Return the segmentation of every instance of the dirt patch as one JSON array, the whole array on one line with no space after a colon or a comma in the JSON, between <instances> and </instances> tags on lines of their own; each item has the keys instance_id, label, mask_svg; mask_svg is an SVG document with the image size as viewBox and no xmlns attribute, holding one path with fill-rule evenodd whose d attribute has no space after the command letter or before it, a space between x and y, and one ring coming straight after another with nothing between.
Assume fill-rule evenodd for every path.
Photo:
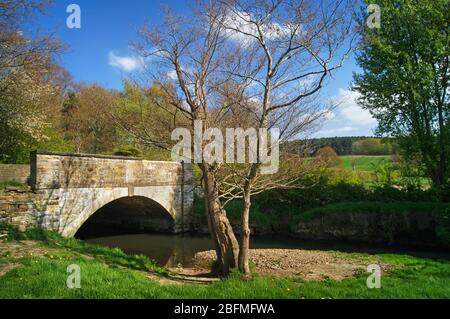
<instances>
[{"instance_id":1,"label":"dirt patch","mask_svg":"<svg viewBox=\"0 0 450 319\"><path fill-rule=\"evenodd\" d=\"M0 241L0 251L1 257L5 257L10 261L4 264L0 264L0 277L19 266L20 265L14 262L21 258L26 257L40 257L44 255L50 251L50 249L41 246L38 242L32 241L13 241L15 242Z\"/></svg>"},{"instance_id":2,"label":"dirt patch","mask_svg":"<svg viewBox=\"0 0 450 319\"><path fill-rule=\"evenodd\" d=\"M165 285L172 285L191 284L206 285L215 282L220 281L220 278L212 274L209 269L189 268L169 268L170 273L166 276L150 273L146 276L151 279L159 281L160 284Z\"/></svg>"},{"instance_id":3,"label":"dirt patch","mask_svg":"<svg viewBox=\"0 0 450 319\"><path fill-rule=\"evenodd\" d=\"M0 264L0 277L1 277L7 273L18 267L18 264L13 264L9 263L11 264Z\"/></svg>"},{"instance_id":4,"label":"dirt patch","mask_svg":"<svg viewBox=\"0 0 450 319\"><path fill-rule=\"evenodd\" d=\"M347 278L353 277L357 274L366 271L368 264L377 263L385 270L389 267L374 260L369 261L361 259L353 258L349 255L341 253L312 251L289 249L257 249L250 252L250 258L255 265L257 272L262 275L289 277L299 277L305 280L318 281L328 279L340 281ZM208 269L215 258L215 251L198 252L195 256L194 264L197 269Z\"/></svg>"},{"instance_id":5,"label":"dirt patch","mask_svg":"<svg viewBox=\"0 0 450 319\"><path fill-rule=\"evenodd\" d=\"M15 242L0 241L0 250L2 255L6 256L11 259L17 259L25 257L38 257L42 256L50 250L41 246L38 242L34 241L13 241Z\"/></svg>"}]
</instances>

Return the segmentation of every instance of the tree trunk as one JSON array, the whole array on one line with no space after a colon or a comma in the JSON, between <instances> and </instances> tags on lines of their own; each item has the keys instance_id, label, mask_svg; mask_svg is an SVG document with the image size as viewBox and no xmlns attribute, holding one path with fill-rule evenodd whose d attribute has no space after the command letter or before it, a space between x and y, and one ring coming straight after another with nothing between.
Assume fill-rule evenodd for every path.
<instances>
[{"instance_id":1,"label":"tree trunk","mask_svg":"<svg viewBox=\"0 0 450 319\"><path fill-rule=\"evenodd\" d=\"M215 176L209 169L208 165L203 164L201 166L203 173L205 197L206 210L207 210L209 217L209 223L210 231L216 252L219 270L222 275L228 275L231 269L237 267L237 260L239 252L238 242L234 234L233 230L220 201Z\"/></svg>"},{"instance_id":2,"label":"tree trunk","mask_svg":"<svg viewBox=\"0 0 450 319\"><path fill-rule=\"evenodd\" d=\"M211 215L209 211L209 201L207 196L205 194L204 199L204 208L207 221L208 225L209 233L210 233L213 244L214 249L216 252L220 252L219 248L219 244L217 240L217 236L215 232L215 228L213 227Z\"/></svg>"},{"instance_id":3,"label":"tree trunk","mask_svg":"<svg viewBox=\"0 0 450 319\"><path fill-rule=\"evenodd\" d=\"M252 165L249 174L246 181L244 185L243 194L242 228L242 232L240 245L239 258L239 269L247 278L251 278L251 274L249 264L250 242L250 237L251 233L249 223L249 216L251 205L251 197L252 183L257 174L260 165L261 164L257 163ZM259 148L259 142L258 145Z\"/></svg>"},{"instance_id":4,"label":"tree trunk","mask_svg":"<svg viewBox=\"0 0 450 319\"><path fill-rule=\"evenodd\" d=\"M250 235L251 233L249 225L249 215L251 204L250 192L245 192L243 200L242 223L242 232L240 244L239 257L239 269L247 278L251 278L251 273L249 265L250 241Z\"/></svg>"}]
</instances>

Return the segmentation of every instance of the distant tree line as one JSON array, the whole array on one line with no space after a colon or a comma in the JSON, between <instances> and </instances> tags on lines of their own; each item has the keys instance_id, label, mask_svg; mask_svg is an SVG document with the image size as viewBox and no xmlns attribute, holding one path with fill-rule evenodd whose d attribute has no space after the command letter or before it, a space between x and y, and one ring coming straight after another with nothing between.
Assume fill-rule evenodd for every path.
<instances>
[{"instance_id":1,"label":"distant tree line","mask_svg":"<svg viewBox=\"0 0 450 319\"><path fill-rule=\"evenodd\" d=\"M282 147L285 152L289 153L300 154L304 153L305 148L308 150L307 153L312 156L316 154L320 149L330 147L340 156L351 155L392 155L398 153L398 147L393 139L383 139L371 137L359 136L353 136L349 137L332 137L292 141L285 143Z\"/></svg>"}]
</instances>

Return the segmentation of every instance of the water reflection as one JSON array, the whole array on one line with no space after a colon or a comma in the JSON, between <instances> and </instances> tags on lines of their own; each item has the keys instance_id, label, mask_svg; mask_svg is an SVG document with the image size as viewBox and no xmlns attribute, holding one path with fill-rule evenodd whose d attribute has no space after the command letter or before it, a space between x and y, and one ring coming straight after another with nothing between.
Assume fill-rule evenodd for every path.
<instances>
[{"instance_id":1,"label":"water reflection","mask_svg":"<svg viewBox=\"0 0 450 319\"><path fill-rule=\"evenodd\" d=\"M97 244L110 247L118 247L130 254L142 254L153 259L163 266L174 267L180 265L184 267L191 267L193 262L194 255L198 252L212 249L212 244L209 237L197 237L177 236L158 234L137 234L133 235L124 235L87 239L87 243Z\"/></svg>"}]
</instances>

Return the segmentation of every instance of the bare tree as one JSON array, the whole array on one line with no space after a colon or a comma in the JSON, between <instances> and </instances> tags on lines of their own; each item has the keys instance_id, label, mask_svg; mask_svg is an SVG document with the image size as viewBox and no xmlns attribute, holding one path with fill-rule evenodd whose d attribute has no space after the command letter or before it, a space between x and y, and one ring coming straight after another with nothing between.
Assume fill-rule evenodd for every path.
<instances>
[{"instance_id":1,"label":"bare tree","mask_svg":"<svg viewBox=\"0 0 450 319\"><path fill-rule=\"evenodd\" d=\"M328 107L317 102L317 95L336 69L340 68L351 48L352 15L353 5L347 0L322 2L301 0L218 0L198 3L190 18L174 17L168 11L163 28L145 26L141 32L142 42L136 48L146 57L151 57L153 63L147 73L153 81L167 79L162 85L170 99L170 103L191 123L191 131L200 119L202 136L209 128L218 128L223 132L228 127L263 129L279 128L280 142L310 132L329 112ZM221 271L227 273L231 267L238 266L245 275L250 276L248 257L250 232L249 217L252 196L268 189L298 187L298 181L303 172L286 160L278 173L271 175L260 174L267 158L258 151L267 138L257 133L257 161L241 165L232 165L218 161L210 163L202 153L199 159L205 198L205 208ZM225 202L238 198L243 201L241 242L239 246L224 209ZM269 156L275 149L272 142L268 148ZM244 153L251 152L249 144ZM172 81L174 85L163 85Z\"/></svg>"},{"instance_id":2,"label":"bare tree","mask_svg":"<svg viewBox=\"0 0 450 319\"><path fill-rule=\"evenodd\" d=\"M0 77L3 77L16 68L39 64L43 61L52 59L54 55L63 52L64 46L51 34L40 35L36 30L34 35L30 30L30 24L37 30L37 27L31 23L33 14L37 12L44 13L53 0L0 0Z\"/></svg>"},{"instance_id":3,"label":"bare tree","mask_svg":"<svg viewBox=\"0 0 450 319\"><path fill-rule=\"evenodd\" d=\"M353 23L352 14L354 3L347 1L325 2L289 0L255 0L251 1L227 0L220 2L225 6L226 17L223 21L223 27L231 41L236 43L234 60L227 71L233 81L247 88L246 92L258 105L254 117L254 128L280 128L280 142L310 131L329 111L327 107L316 104L315 99L335 69L340 68L351 50ZM285 170L291 166L286 164L283 170L269 177L260 174L260 170L264 161L263 154L258 153L258 160L241 171L225 176L227 191L222 193L232 199L241 197L243 202L242 221L242 232L238 264L241 272L250 277L249 260L249 241L250 237L249 218L252 196L268 189L297 187L301 170ZM258 135L257 146L258 151L263 137Z\"/></svg>"},{"instance_id":4,"label":"bare tree","mask_svg":"<svg viewBox=\"0 0 450 319\"><path fill-rule=\"evenodd\" d=\"M215 104L220 98L219 86L227 81L224 74L219 72L225 59L227 59L226 40L223 36L223 20L225 16L218 2L210 3L205 2L198 6L189 19L172 16L170 12L166 13L164 26L160 28L145 26L141 33L143 41L137 48L146 58L150 56L158 67L157 69L150 69L148 73L154 81L165 79L161 86L165 90L170 104L174 107L188 120L193 131L195 121L202 120L201 130L203 134L213 123L209 123L211 109L217 108ZM205 162L202 155L200 166L205 200L205 212L221 272L225 274L232 268L236 267L239 247L235 236L219 197L219 182L217 178L217 166ZM170 85L167 80L173 80L175 85Z\"/></svg>"}]
</instances>

